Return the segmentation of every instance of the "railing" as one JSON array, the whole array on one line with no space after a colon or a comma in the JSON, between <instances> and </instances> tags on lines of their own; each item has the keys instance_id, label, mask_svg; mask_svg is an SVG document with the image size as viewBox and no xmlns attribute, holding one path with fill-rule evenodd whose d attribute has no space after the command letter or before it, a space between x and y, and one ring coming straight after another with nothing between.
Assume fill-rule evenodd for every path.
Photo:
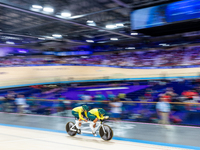
<instances>
[{"instance_id":1,"label":"railing","mask_svg":"<svg viewBox=\"0 0 200 150\"><path fill-rule=\"evenodd\" d=\"M105 109L112 120L113 113L112 115L112 109L110 105L110 101L93 101L71 100L54 100L34 99L29 100L31 99L27 100L28 107L25 109L25 113L32 114L45 115L56 116L73 117L71 113L72 108L86 104L91 108L98 108L100 107ZM139 122L158 123L160 118L159 114L157 114L156 107L156 103L158 102L126 101L121 101L123 104L122 108L122 112L120 114L120 120ZM175 124L190 125L200 126L200 103L177 102L170 102L171 110L170 116L170 120L171 124ZM1 112L5 112L16 113L17 111L17 107L14 102L15 101L5 102L2 99L0 102L0 110Z\"/></svg>"}]
</instances>

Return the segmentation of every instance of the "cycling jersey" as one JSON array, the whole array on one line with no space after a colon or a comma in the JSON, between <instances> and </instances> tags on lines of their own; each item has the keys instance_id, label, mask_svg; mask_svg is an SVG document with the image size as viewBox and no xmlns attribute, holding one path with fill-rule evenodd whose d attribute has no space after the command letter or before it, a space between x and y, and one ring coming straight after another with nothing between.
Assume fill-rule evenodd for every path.
<instances>
[{"instance_id":1,"label":"cycling jersey","mask_svg":"<svg viewBox=\"0 0 200 150\"><path fill-rule=\"evenodd\" d=\"M78 113L79 117L81 120L86 120L82 117L82 113L83 111L85 115L88 119L87 112L88 111L84 111L81 105L80 107L76 107L73 109L71 110Z\"/></svg>"},{"instance_id":2,"label":"cycling jersey","mask_svg":"<svg viewBox=\"0 0 200 150\"><path fill-rule=\"evenodd\" d=\"M104 116L103 115L99 115L98 109L96 108L94 109L92 109L88 112L91 114L95 116L100 120L103 120L104 118Z\"/></svg>"}]
</instances>

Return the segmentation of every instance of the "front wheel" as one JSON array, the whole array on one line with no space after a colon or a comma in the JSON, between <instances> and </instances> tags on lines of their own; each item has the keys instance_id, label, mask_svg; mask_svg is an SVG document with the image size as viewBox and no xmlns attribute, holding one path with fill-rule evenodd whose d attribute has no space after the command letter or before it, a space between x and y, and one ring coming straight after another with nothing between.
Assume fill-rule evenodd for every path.
<instances>
[{"instance_id":1,"label":"front wheel","mask_svg":"<svg viewBox=\"0 0 200 150\"><path fill-rule=\"evenodd\" d=\"M99 134L103 140L108 141L112 139L113 137L113 131L108 125L105 125L101 126L99 130Z\"/></svg>"},{"instance_id":2,"label":"front wheel","mask_svg":"<svg viewBox=\"0 0 200 150\"><path fill-rule=\"evenodd\" d=\"M73 125L74 127L75 130L76 128L74 125L76 125L72 122L68 122L66 125L66 132L71 136L75 136L77 133L77 131L72 131L70 130Z\"/></svg>"}]
</instances>

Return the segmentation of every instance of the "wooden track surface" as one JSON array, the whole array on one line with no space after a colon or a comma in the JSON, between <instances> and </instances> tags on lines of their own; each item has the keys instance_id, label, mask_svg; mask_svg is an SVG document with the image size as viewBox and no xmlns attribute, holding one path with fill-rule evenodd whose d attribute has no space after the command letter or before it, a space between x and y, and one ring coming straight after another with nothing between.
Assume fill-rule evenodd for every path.
<instances>
[{"instance_id":1,"label":"wooden track surface","mask_svg":"<svg viewBox=\"0 0 200 150\"><path fill-rule=\"evenodd\" d=\"M169 77L192 76L198 76L200 71L200 68L191 68L169 69L132 69L120 68L106 67L84 66L61 66L57 65L59 66L44 66L22 67L1 67L0 77L0 86L22 85L23 84L45 83L50 82L56 82L72 80L91 80L102 79L106 77L110 79L116 79L137 78L147 78L162 77L164 76Z\"/></svg>"},{"instance_id":2,"label":"wooden track surface","mask_svg":"<svg viewBox=\"0 0 200 150\"><path fill-rule=\"evenodd\" d=\"M103 141L101 138L93 137L79 136L71 137L66 134L62 133L58 133L43 131L19 128L11 127L0 126L0 146L2 150L56 150L79 150L77 149L84 150L109 150L113 149L118 150L168 150L186 150L186 149L170 147L166 146L162 146L132 142L120 141L116 140L112 140L108 142Z\"/></svg>"}]
</instances>

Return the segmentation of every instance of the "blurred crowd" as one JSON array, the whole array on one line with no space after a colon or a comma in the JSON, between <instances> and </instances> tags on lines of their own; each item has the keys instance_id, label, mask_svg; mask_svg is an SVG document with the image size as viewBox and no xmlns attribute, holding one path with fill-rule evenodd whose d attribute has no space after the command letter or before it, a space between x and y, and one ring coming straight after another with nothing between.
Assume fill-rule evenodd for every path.
<instances>
[{"instance_id":1,"label":"blurred crowd","mask_svg":"<svg viewBox=\"0 0 200 150\"><path fill-rule=\"evenodd\" d=\"M24 95L15 93L14 91L8 91L8 93L4 96L1 97L2 102L3 101L1 106L1 110L5 112L19 112L20 114L25 113L24 110L24 108L28 107L27 102L26 104L26 99Z\"/></svg>"},{"instance_id":2,"label":"blurred crowd","mask_svg":"<svg viewBox=\"0 0 200 150\"><path fill-rule=\"evenodd\" d=\"M118 120L120 119L147 122L153 122L158 123L160 118L162 124L169 124L169 122L178 123L184 122L189 124L191 123L190 116L194 120L194 124L200 123L197 121L199 117L200 107L200 83L198 79L179 79L175 80L161 80L147 81L148 87L142 90L137 91L132 93L134 94L119 92L118 94L108 91L103 93L99 91L95 92L92 96L88 91L79 95L78 94L79 100L69 100L66 96L62 95L62 91L69 90L65 87L56 85L42 86L34 86L31 88L39 89L42 91L37 94L31 94L29 95L12 91L8 91L6 94L1 96L0 105L0 111L4 112L13 113L17 112L21 114L26 113L36 114L70 116L71 114L71 109L78 106L85 104L92 108L97 107L103 108L108 112L111 119ZM77 86L71 85L72 89L78 88L78 84ZM170 102L182 102L179 104L174 104ZM134 81L133 85L136 85L136 81ZM142 83L137 82L137 86ZM190 114L194 112L196 114ZM193 118L197 117L197 120Z\"/></svg>"},{"instance_id":3,"label":"blurred crowd","mask_svg":"<svg viewBox=\"0 0 200 150\"><path fill-rule=\"evenodd\" d=\"M174 66L195 65L200 65L200 47L196 46L194 47L180 47L164 50L161 49L145 51L137 51L123 52L111 53L95 54L89 56L65 57L53 57L48 56L40 57L35 56L33 57L23 57L1 58L0 61L0 66L24 65L50 64L73 64L78 65L83 64L81 65L87 64L98 65L115 66L119 66L140 67L144 66L148 67L165 66Z\"/></svg>"},{"instance_id":4,"label":"blurred crowd","mask_svg":"<svg viewBox=\"0 0 200 150\"><path fill-rule=\"evenodd\" d=\"M80 100L85 101L112 101L116 99L117 98L119 98L121 101L130 100L132 99L126 98L126 94L124 93L120 93L117 95L116 95L112 93L114 92L110 91L105 92L108 94L106 95L102 94L102 92L96 92L96 94L92 95L91 95L88 93L87 92L83 94L78 95L78 98L79 96Z\"/></svg>"}]
</instances>

